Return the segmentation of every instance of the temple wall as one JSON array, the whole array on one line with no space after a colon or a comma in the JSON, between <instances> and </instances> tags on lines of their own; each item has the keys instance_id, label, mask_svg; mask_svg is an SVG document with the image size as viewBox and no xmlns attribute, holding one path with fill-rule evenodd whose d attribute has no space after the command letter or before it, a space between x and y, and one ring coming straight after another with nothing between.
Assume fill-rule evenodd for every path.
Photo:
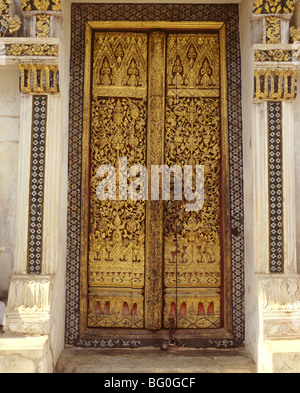
<instances>
[{"instance_id":1,"label":"temple wall","mask_svg":"<svg viewBox=\"0 0 300 393\"><path fill-rule=\"evenodd\" d=\"M294 114L295 112L295 166L296 188L296 225L297 229L296 233L297 239L297 259L298 273L300 273L300 202L299 204L300 198L300 108L300 94L294 104L295 109Z\"/></svg>"},{"instance_id":2,"label":"temple wall","mask_svg":"<svg viewBox=\"0 0 300 393\"><path fill-rule=\"evenodd\" d=\"M27 274L26 261L26 231L28 227L28 206L17 206L17 200L26 201L25 195L29 194L25 188L18 198L17 184L23 185L18 170L27 176L30 144L26 139L32 114L31 96L19 96L19 72L17 63L0 68L0 300L6 298L14 268L15 277L11 286L10 332L28 334L35 338L36 333L44 336L45 340L38 344L47 360L45 370L53 369L64 347L65 333L66 254L67 228L69 97L70 43L71 31L71 0L63 0L62 24L56 23L56 37L60 36L59 47L60 95L49 96L50 119L47 128L47 159L45 171L45 206L44 219L47 224L44 230L43 273L40 279ZM189 3L240 3L240 23L242 70L243 140L245 228L245 323L246 333L245 346L255 361L264 365L259 371L275 370L273 353L281 353L281 342L287 339L293 347L297 339L299 348L300 330L296 313L299 308L295 303L299 296L299 277L293 269L294 258L288 254L285 274L273 275L269 272L268 235L269 225L267 209L269 198L267 184L266 140L263 135L267 135L267 103L253 104L253 88L254 60L252 43L260 43L258 29L251 29L252 0L190 0ZM300 274L300 169L300 96L298 87L298 99L292 104L284 104L284 130L291 128L286 114L293 106L295 138L295 182L297 266ZM43 304L38 297L27 304L32 283L50 296ZM39 319L32 310L38 303L46 320ZM102 0L103 3L128 3L128 0ZM135 3L161 3L161 0L139 0ZM300 21L300 1L294 20ZM22 113L24 126L20 128L20 117ZM19 152L20 134L24 139ZM182 0L174 0L167 3L182 3ZM23 323L24 315L29 320L28 324ZM101 2L97 0L89 0L85 3ZM17 221L18 208L21 219ZM72 2L82 3L86 1L76 0ZM16 315L20 310L27 313ZM293 245L293 239L286 242ZM16 248L17 238L20 244ZM271 361L267 359L269 353Z\"/></svg>"}]
</instances>

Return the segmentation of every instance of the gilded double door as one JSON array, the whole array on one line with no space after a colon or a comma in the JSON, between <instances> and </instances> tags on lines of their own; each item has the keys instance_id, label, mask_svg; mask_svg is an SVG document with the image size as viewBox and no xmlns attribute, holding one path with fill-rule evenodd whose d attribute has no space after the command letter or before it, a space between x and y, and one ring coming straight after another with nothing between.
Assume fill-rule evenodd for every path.
<instances>
[{"instance_id":1,"label":"gilded double door","mask_svg":"<svg viewBox=\"0 0 300 393\"><path fill-rule=\"evenodd\" d=\"M222 126L226 113L223 75L226 68L224 57L225 49L219 32L147 31L110 31L95 31L93 38L90 68L90 95L88 163L88 202L85 212L87 218L87 327L92 328L127 328L157 330L169 327L170 319L175 321L177 328L192 329L217 329L223 326L224 304L224 268L226 255L224 251L224 192L226 185L224 166L227 146ZM131 200L126 193L126 189L137 177L128 176L129 168L135 165L144 165L150 176L152 165L204 166L205 191L203 208L199 211L186 211L187 200L173 200L171 191L171 200L151 200L150 181L148 200ZM100 200L97 190L100 180L98 168L104 164L115 168L117 195L116 200ZM125 158L127 167L120 167L120 160Z\"/></svg>"}]
</instances>

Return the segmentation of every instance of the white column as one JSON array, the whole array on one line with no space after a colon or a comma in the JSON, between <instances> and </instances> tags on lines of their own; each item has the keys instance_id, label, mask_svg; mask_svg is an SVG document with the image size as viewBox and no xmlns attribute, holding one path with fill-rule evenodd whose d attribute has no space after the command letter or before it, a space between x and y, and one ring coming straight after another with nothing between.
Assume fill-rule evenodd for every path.
<instances>
[{"instance_id":1,"label":"white column","mask_svg":"<svg viewBox=\"0 0 300 393\"><path fill-rule=\"evenodd\" d=\"M294 111L293 102L282 102L282 166L283 188L283 217L284 239L284 273L297 273L296 242L296 217L295 184L295 171L294 148Z\"/></svg>"},{"instance_id":2,"label":"white column","mask_svg":"<svg viewBox=\"0 0 300 393\"><path fill-rule=\"evenodd\" d=\"M269 195L268 166L268 115L267 102L253 104L253 134L254 138L253 142L254 158L254 214L255 223L254 228L255 269L256 273L265 274L269 274L269 205L268 207Z\"/></svg>"},{"instance_id":3,"label":"white column","mask_svg":"<svg viewBox=\"0 0 300 393\"><path fill-rule=\"evenodd\" d=\"M49 94L47 106L48 110L47 117L46 144L45 179L44 185L43 234L43 247L42 270L42 274L56 274L57 270L59 235L59 231L58 224L60 220L58 208L59 204L61 177L61 131L60 124L61 120L60 109L60 96L50 96Z\"/></svg>"},{"instance_id":4,"label":"white column","mask_svg":"<svg viewBox=\"0 0 300 393\"><path fill-rule=\"evenodd\" d=\"M18 183L17 210L17 216L16 251L14 271L17 274L27 274L27 268L28 236L29 204L30 171L31 169L31 153L32 145L31 147L32 129L32 96L21 96L21 107L20 130L19 156Z\"/></svg>"}]
</instances>

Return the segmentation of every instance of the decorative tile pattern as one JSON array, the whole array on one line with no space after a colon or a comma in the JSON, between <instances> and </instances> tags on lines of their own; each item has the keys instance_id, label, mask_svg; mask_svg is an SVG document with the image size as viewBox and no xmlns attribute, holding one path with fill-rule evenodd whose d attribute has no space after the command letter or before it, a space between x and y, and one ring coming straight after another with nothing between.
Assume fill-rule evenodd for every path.
<instances>
[{"instance_id":1,"label":"decorative tile pattern","mask_svg":"<svg viewBox=\"0 0 300 393\"><path fill-rule=\"evenodd\" d=\"M67 282L66 305L66 344L87 347L122 346L129 341L120 339L116 344L113 340L81 339L79 334L80 296L80 245L81 223L81 162L82 140L84 72L85 40L85 22L90 21L112 20L193 21L226 21L227 58L228 70L228 108L229 130L230 168L231 200L232 284L233 290L232 310L233 320L233 340L199 340L199 346L233 347L242 345L245 337L244 324L244 231L243 186L242 134L241 99L241 85L239 25L239 5L153 4L72 4L72 34L70 100L69 159L69 193L68 226Z\"/></svg>"},{"instance_id":2,"label":"decorative tile pattern","mask_svg":"<svg viewBox=\"0 0 300 393\"><path fill-rule=\"evenodd\" d=\"M270 218L270 269L271 273L283 273L283 208L282 185L282 138L281 115L281 103L270 102L268 105L269 119L269 168Z\"/></svg>"},{"instance_id":3,"label":"decorative tile pattern","mask_svg":"<svg viewBox=\"0 0 300 393\"><path fill-rule=\"evenodd\" d=\"M43 216L44 175L45 163L45 148L46 132L47 110L47 96L33 96L33 115L32 138L32 155L31 170L30 193L29 218L29 230L28 253L28 274L41 274L42 252Z\"/></svg>"}]
</instances>

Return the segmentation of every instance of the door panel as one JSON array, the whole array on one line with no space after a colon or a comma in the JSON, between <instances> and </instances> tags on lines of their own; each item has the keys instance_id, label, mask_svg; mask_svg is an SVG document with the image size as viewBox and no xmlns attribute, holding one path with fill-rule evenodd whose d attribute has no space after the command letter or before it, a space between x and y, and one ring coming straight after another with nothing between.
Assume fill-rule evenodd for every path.
<instances>
[{"instance_id":1,"label":"door panel","mask_svg":"<svg viewBox=\"0 0 300 393\"><path fill-rule=\"evenodd\" d=\"M159 31L148 34L131 32L95 32L93 51L90 144L89 237L88 274L88 327L133 328L156 330L169 327L169 319L175 319L177 328L219 328L221 324L221 281L220 176L221 171L220 98L220 47L218 34L198 33L167 33ZM127 168L137 164L146 166L150 177L152 165L191 165L205 165L205 203L201 212L186 212L186 201L135 201L129 200L99 201L97 188L99 183L106 175L99 176L98 168L102 165L110 165L116 169L116 195L126 195L126 189L136 178L125 180ZM121 157L127 157L127 167L120 168Z\"/></svg>"},{"instance_id":2,"label":"door panel","mask_svg":"<svg viewBox=\"0 0 300 393\"><path fill-rule=\"evenodd\" d=\"M89 275L89 300L88 323L89 327L121 327L144 328L145 246L145 201L122 201L99 201L97 194L97 186L102 179L96 171L102 165L110 165L116 169L116 178L117 188L127 188L127 179L124 185L119 177L119 158L126 157L128 166L139 164L146 165L147 101L147 73L148 67L147 54L148 38L146 34L104 32L106 33L96 33L94 50L92 108L90 151L91 163L90 188Z\"/></svg>"},{"instance_id":3,"label":"door panel","mask_svg":"<svg viewBox=\"0 0 300 393\"><path fill-rule=\"evenodd\" d=\"M203 209L198 212L186 212L186 203L173 201L165 203L164 225L165 230L164 243L165 247L164 260L165 307L164 312L164 326L168 328L170 316L176 319L178 328L220 328L220 295L221 273L220 230L220 90L219 66L220 61L219 38L217 34L169 34L167 42L167 88L166 111L165 162L169 167L179 164L183 170L184 165L203 165L205 180L205 201Z\"/></svg>"}]
</instances>

